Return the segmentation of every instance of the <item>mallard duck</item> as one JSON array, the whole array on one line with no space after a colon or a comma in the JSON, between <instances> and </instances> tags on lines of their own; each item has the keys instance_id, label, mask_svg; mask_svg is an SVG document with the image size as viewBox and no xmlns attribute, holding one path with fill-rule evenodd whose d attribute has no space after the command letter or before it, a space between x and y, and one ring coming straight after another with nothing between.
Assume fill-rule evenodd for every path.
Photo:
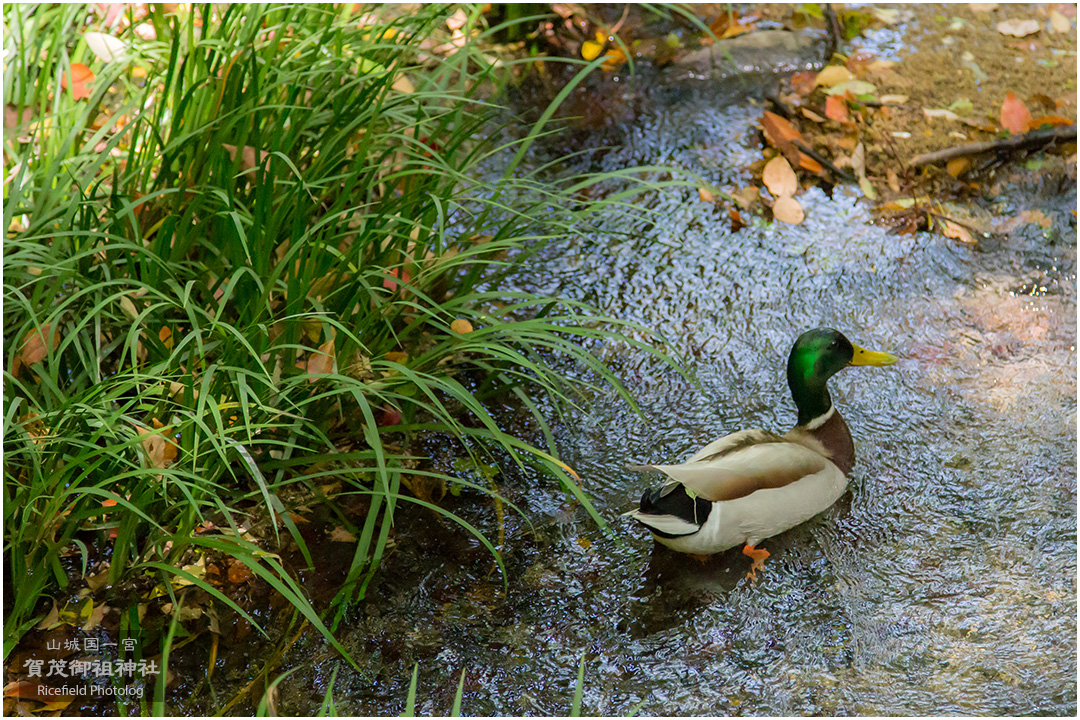
<instances>
[{"instance_id":1,"label":"mallard duck","mask_svg":"<svg viewBox=\"0 0 1080 720\"><path fill-rule=\"evenodd\" d=\"M802 523L831 506L842 495L855 460L854 447L848 427L832 403L827 387L827 380L846 366L886 366L897 362L895 355L861 349L835 329L819 328L802 333L792 348L787 365L788 383L798 411L798 424L783 436L755 428L733 433L710 443L681 464L637 466L631 469L660 471L669 477L664 485L644 492L638 509L624 513L647 527L657 542L679 552L701 556L715 554L743 543L743 553L754 559L748 577L754 580L769 551L755 547L762 541Z\"/></svg>"}]
</instances>

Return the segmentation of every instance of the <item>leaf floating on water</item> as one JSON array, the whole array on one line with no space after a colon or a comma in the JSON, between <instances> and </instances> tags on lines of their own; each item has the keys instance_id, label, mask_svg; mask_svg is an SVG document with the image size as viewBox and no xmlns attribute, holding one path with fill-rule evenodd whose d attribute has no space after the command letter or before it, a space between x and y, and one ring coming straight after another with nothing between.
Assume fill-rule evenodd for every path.
<instances>
[{"instance_id":1,"label":"leaf floating on water","mask_svg":"<svg viewBox=\"0 0 1080 720\"><path fill-rule=\"evenodd\" d=\"M805 217L804 211L800 204L792 196L785 196L778 199L773 206L773 215L776 220L790 224L796 225L802 223Z\"/></svg>"},{"instance_id":2,"label":"leaf floating on water","mask_svg":"<svg viewBox=\"0 0 1080 720\"><path fill-rule=\"evenodd\" d=\"M776 197L793 196L799 188L797 176L786 159L781 155L769 161L763 170L762 180L771 193Z\"/></svg>"},{"instance_id":3,"label":"leaf floating on water","mask_svg":"<svg viewBox=\"0 0 1080 720\"><path fill-rule=\"evenodd\" d=\"M1032 19L1011 19L997 23L996 28L1000 34L1016 37L1025 37L1037 33L1041 28L1039 21Z\"/></svg>"},{"instance_id":4,"label":"leaf floating on water","mask_svg":"<svg viewBox=\"0 0 1080 720\"><path fill-rule=\"evenodd\" d=\"M1022 101L1018 99L1011 90L1003 102L1000 112L1000 122L1003 127L1013 134L1018 134L1026 132L1030 129L1032 122L1032 116Z\"/></svg>"}]
</instances>

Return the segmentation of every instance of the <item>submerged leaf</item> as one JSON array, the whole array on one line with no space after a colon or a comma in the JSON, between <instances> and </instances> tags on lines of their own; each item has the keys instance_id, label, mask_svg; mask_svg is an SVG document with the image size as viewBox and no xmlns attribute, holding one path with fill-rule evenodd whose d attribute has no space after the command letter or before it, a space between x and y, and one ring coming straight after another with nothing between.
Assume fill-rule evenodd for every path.
<instances>
[{"instance_id":1,"label":"submerged leaf","mask_svg":"<svg viewBox=\"0 0 1080 720\"><path fill-rule=\"evenodd\" d=\"M1037 33L1041 28L1039 21L1032 19L1011 19L997 23L996 28L1000 34L1016 37L1025 37L1029 35Z\"/></svg>"},{"instance_id":2,"label":"submerged leaf","mask_svg":"<svg viewBox=\"0 0 1080 720\"><path fill-rule=\"evenodd\" d=\"M790 224L798 224L802 223L805 217L804 211L800 204L793 197L785 196L780 198L774 203L773 210L773 215L776 220Z\"/></svg>"}]
</instances>

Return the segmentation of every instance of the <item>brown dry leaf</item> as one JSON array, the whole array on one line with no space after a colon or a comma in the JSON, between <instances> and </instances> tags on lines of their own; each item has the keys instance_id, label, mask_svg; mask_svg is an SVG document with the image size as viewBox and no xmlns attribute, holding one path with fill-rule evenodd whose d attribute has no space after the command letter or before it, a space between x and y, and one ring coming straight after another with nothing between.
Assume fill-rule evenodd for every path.
<instances>
[{"instance_id":1,"label":"brown dry leaf","mask_svg":"<svg viewBox=\"0 0 1080 720\"><path fill-rule=\"evenodd\" d=\"M886 180L890 189L894 193L900 193L900 185L898 176L894 169L888 168L886 171Z\"/></svg>"},{"instance_id":2,"label":"brown dry leaf","mask_svg":"<svg viewBox=\"0 0 1080 720\"><path fill-rule=\"evenodd\" d=\"M391 362L396 362L404 365L409 360L409 353L405 352L391 351L384 354L384 359Z\"/></svg>"},{"instance_id":3,"label":"brown dry leaf","mask_svg":"<svg viewBox=\"0 0 1080 720\"><path fill-rule=\"evenodd\" d=\"M356 542L356 537L349 531L342 527L335 527L328 536L330 541L337 542Z\"/></svg>"},{"instance_id":4,"label":"brown dry leaf","mask_svg":"<svg viewBox=\"0 0 1080 720\"><path fill-rule=\"evenodd\" d=\"M815 86L830 88L841 83L853 80L855 77L845 66L835 65L824 68L815 79Z\"/></svg>"},{"instance_id":5,"label":"brown dry leaf","mask_svg":"<svg viewBox=\"0 0 1080 720\"><path fill-rule=\"evenodd\" d=\"M851 122L848 113L848 106L845 98L838 96L830 96L826 98L825 113L828 118L837 122L847 124Z\"/></svg>"},{"instance_id":6,"label":"brown dry leaf","mask_svg":"<svg viewBox=\"0 0 1080 720\"><path fill-rule=\"evenodd\" d=\"M778 156L766 163L762 176L763 183L775 197L793 196L799 188L798 179L787 160L783 156Z\"/></svg>"},{"instance_id":7,"label":"brown dry leaf","mask_svg":"<svg viewBox=\"0 0 1080 720\"><path fill-rule=\"evenodd\" d=\"M233 584L239 584L254 579L254 574L249 567L241 562L235 562L229 566L227 575L228 581Z\"/></svg>"},{"instance_id":8,"label":"brown dry leaf","mask_svg":"<svg viewBox=\"0 0 1080 720\"><path fill-rule=\"evenodd\" d=\"M800 151L798 154L799 168L815 174L822 174L823 168L820 163L804 153Z\"/></svg>"},{"instance_id":9,"label":"brown dry leaf","mask_svg":"<svg viewBox=\"0 0 1080 720\"><path fill-rule=\"evenodd\" d=\"M955 178L968 170L971 166L971 162L970 158L964 157L957 157L948 161L946 165L946 170L948 174Z\"/></svg>"},{"instance_id":10,"label":"brown dry leaf","mask_svg":"<svg viewBox=\"0 0 1080 720\"><path fill-rule=\"evenodd\" d=\"M466 319L458 318L451 322L450 329L454 332L460 334L467 334L472 332L474 328L470 322Z\"/></svg>"},{"instance_id":11,"label":"brown dry leaf","mask_svg":"<svg viewBox=\"0 0 1080 720\"><path fill-rule=\"evenodd\" d=\"M699 188L699 197L702 202L711 203L715 203L717 200L717 195L713 192L705 188Z\"/></svg>"},{"instance_id":12,"label":"brown dry leaf","mask_svg":"<svg viewBox=\"0 0 1080 720\"><path fill-rule=\"evenodd\" d=\"M817 73L811 72L800 72L795 74L789 79L793 90L798 96L807 96L814 90Z\"/></svg>"},{"instance_id":13,"label":"brown dry leaf","mask_svg":"<svg viewBox=\"0 0 1080 720\"><path fill-rule=\"evenodd\" d=\"M29 365L40 362L46 358L49 350L54 350L60 342L60 335L59 330L53 330L51 323L46 323L37 328L32 330L24 341L19 354L22 364Z\"/></svg>"},{"instance_id":14,"label":"brown dry leaf","mask_svg":"<svg viewBox=\"0 0 1080 720\"><path fill-rule=\"evenodd\" d=\"M793 141L802 141L802 135L787 119L766 110L763 115L761 121L763 130L769 142L790 158L795 157L798 150L793 146Z\"/></svg>"},{"instance_id":15,"label":"brown dry leaf","mask_svg":"<svg viewBox=\"0 0 1080 720\"><path fill-rule=\"evenodd\" d=\"M159 340L168 350L172 350L174 345L173 334L170 328L164 325L159 332Z\"/></svg>"},{"instance_id":16,"label":"brown dry leaf","mask_svg":"<svg viewBox=\"0 0 1080 720\"><path fill-rule=\"evenodd\" d=\"M1000 112L1000 121L1003 128L1014 134L1020 134L1028 131L1032 123L1032 117L1029 111L1022 101L1017 98L1014 92L1010 91L1002 104Z\"/></svg>"},{"instance_id":17,"label":"brown dry leaf","mask_svg":"<svg viewBox=\"0 0 1080 720\"><path fill-rule=\"evenodd\" d=\"M731 196L742 210L749 210L760 198L760 190L757 186L751 185L731 193Z\"/></svg>"},{"instance_id":18,"label":"brown dry leaf","mask_svg":"<svg viewBox=\"0 0 1080 720\"><path fill-rule=\"evenodd\" d=\"M803 209L796 199L789 196L785 196L778 199L773 206L773 215L776 220L790 224L796 225L802 223L805 217Z\"/></svg>"},{"instance_id":19,"label":"brown dry leaf","mask_svg":"<svg viewBox=\"0 0 1080 720\"><path fill-rule=\"evenodd\" d=\"M996 28L1000 34L1016 37L1025 37L1037 33L1041 28L1040 21L1032 19L1010 19L997 23Z\"/></svg>"},{"instance_id":20,"label":"brown dry leaf","mask_svg":"<svg viewBox=\"0 0 1080 720\"><path fill-rule=\"evenodd\" d=\"M800 109L801 114L808 119L814 122L820 123L825 122L825 118L804 107Z\"/></svg>"},{"instance_id":21,"label":"brown dry leaf","mask_svg":"<svg viewBox=\"0 0 1080 720\"><path fill-rule=\"evenodd\" d=\"M308 359L306 368L308 373L313 375L322 374L328 374L333 372L334 362L334 340L331 340L319 346L318 351L312 352ZM318 378L310 378L308 382L314 382Z\"/></svg>"},{"instance_id":22,"label":"brown dry leaf","mask_svg":"<svg viewBox=\"0 0 1080 720\"><path fill-rule=\"evenodd\" d=\"M397 76L392 84L392 88L397 91L404 94L410 94L416 91L413 84L406 75L402 74Z\"/></svg>"},{"instance_id":23,"label":"brown dry leaf","mask_svg":"<svg viewBox=\"0 0 1080 720\"><path fill-rule=\"evenodd\" d=\"M968 5L971 10L975 12L990 12L996 10L998 7L998 3L969 3Z\"/></svg>"},{"instance_id":24,"label":"brown dry leaf","mask_svg":"<svg viewBox=\"0 0 1080 720\"><path fill-rule=\"evenodd\" d=\"M100 624L109 608L106 604L101 604L93 607L88 617L82 627L82 632L89 633Z\"/></svg>"},{"instance_id":25,"label":"brown dry leaf","mask_svg":"<svg viewBox=\"0 0 1080 720\"><path fill-rule=\"evenodd\" d=\"M970 244L976 242L971 236L967 229L949 220L944 220L942 224L943 226L943 236L959 240L962 242Z\"/></svg>"}]
</instances>

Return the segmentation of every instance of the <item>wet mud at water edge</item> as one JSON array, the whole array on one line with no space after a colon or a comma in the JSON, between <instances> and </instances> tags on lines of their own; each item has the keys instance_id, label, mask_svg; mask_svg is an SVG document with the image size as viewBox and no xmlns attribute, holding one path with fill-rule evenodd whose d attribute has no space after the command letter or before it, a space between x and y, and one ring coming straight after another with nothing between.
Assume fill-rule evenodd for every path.
<instances>
[{"instance_id":1,"label":"wet mud at water edge","mask_svg":"<svg viewBox=\"0 0 1080 720\"><path fill-rule=\"evenodd\" d=\"M297 669L277 686L281 713L316 713L334 672L333 697L339 714L401 713L414 664L419 662L418 713L448 714L463 669L465 715L568 714L580 660L585 657L583 712L602 715L831 714L1076 714L1076 172L1052 157L1038 173L1014 163L996 171L1003 191L982 209L1005 218L1036 208L1052 221L1049 228L1033 223L968 246L930 233L892 235L877 226L854 188L812 189L799 196L807 217L800 226L757 222L733 233L726 212L685 188L648 195L636 207L613 209L591 236L556 243L514 280L518 287L591 302L607 315L640 323L665 337L698 381L690 382L644 353L614 342L594 348L630 389L641 408L641 416L612 394L598 392L552 422L560 456L581 475L583 488L615 532L608 537L549 479L514 470L494 477L499 491L533 520L506 511L508 593L485 548L454 524L406 503L396 512L394 548L337 636L362 666L352 669L313 631L304 635L281 670ZM702 564L656 546L646 532L619 517L658 478L625 470L626 464L682 460L715 437L750 426L785 431L796 419L784 376L788 350L801 331L822 325L838 328L860 345L900 356L893 368L849 368L831 380L832 398L851 426L858 458L845 496L820 517L763 543L771 554L755 585L743 579L750 561L734 549ZM721 87L689 86L654 94L634 89L634 116L596 131L589 143L611 148L584 161L594 170L672 164L722 187L749 183L748 166L760 158L755 93L768 87L743 84L736 95ZM499 531L491 499L465 490L442 503L493 538ZM542 435L514 407L505 407L499 421L522 438L542 444ZM427 450L449 471L456 462L435 439ZM551 156L580 148L552 146Z\"/></svg>"}]
</instances>

